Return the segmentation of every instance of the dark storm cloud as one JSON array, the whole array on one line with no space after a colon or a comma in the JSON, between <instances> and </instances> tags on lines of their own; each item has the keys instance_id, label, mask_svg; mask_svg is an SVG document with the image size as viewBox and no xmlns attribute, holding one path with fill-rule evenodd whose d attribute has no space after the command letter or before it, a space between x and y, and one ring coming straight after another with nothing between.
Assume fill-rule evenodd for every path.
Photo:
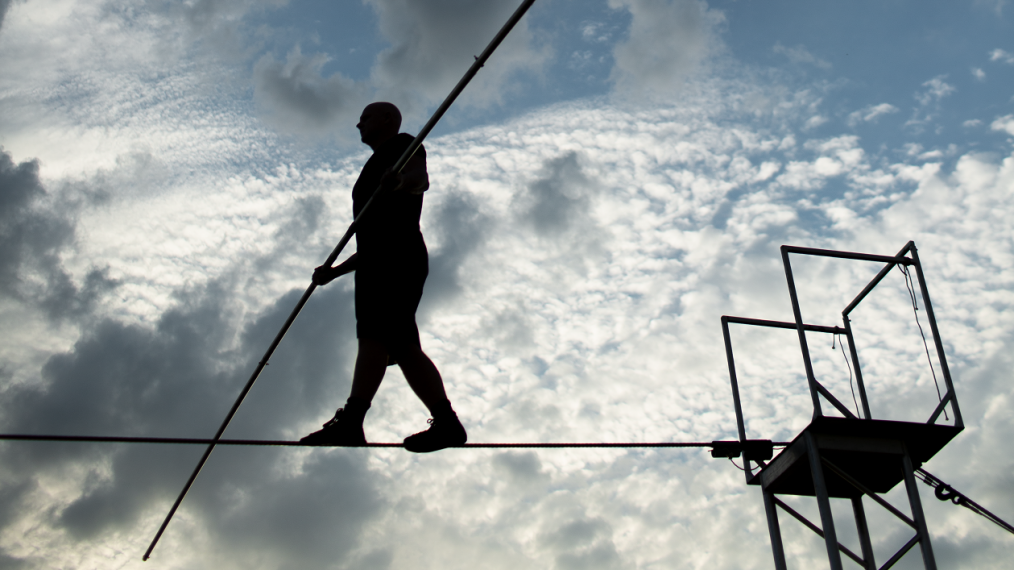
<instances>
[{"instance_id":1,"label":"dark storm cloud","mask_svg":"<svg viewBox=\"0 0 1014 570\"><path fill-rule=\"evenodd\" d=\"M481 212L474 198L462 192L453 191L434 214L426 219L427 233L438 236L439 248L431 252L429 266L429 275L427 279L422 308L424 312L430 308L456 296L461 292L460 272L465 260L482 245L494 229L495 222Z\"/></svg>"},{"instance_id":2,"label":"dark storm cloud","mask_svg":"<svg viewBox=\"0 0 1014 570\"><path fill-rule=\"evenodd\" d=\"M84 316L99 298L116 286L103 269L92 268L81 285L76 284L62 266L60 255L62 251L73 245L75 232L70 213L61 211L61 205L54 205L39 178L39 163L35 159L16 163L10 154L0 148L0 294L37 305L52 319Z\"/></svg>"},{"instance_id":3,"label":"dark storm cloud","mask_svg":"<svg viewBox=\"0 0 1014 570\"><path fill-rule=\"evenodd\" d=\"M517 6L513 1L501 0L479 3L468 0L438 0L425 2L398 1L370 2L377 13L381 33L394 45L378 55L368 82L355 82L338 73L325 77L321 71L330 58L324 53L304 55L298 45L281 62L271 54L264 55L254 66L254 85L256 97L268 121L278 130L295 134L321 136L338 128L354 125L362 108L372 100L389 100L398 105L407 117L418 115L433 103L442 100L470 66ZM507 81L522 70L534 71L540 68L547 55L534 49L526 20L522 20L499 48L481 74L481 81L476 81L462 97L462 102L485 105L497 101L511 89Z\"/></svg>"},{"instance_id":4,"label":"dark storm cloud","mask_svg":"<svg viewBox=\"0 0 1014 570\"><path fill-rule=\"evenodd\" d=\"M545 474L542 470L542 465L538 455L532 452L518 453L512 452L508 452L497 455L493 459L493 464L506 473L509 480L514 483L519 484L531 484L542 478L545 478Z\"/></svg>"},{"instance_id":5,"label":"dark storm cloud","mask_svg":"<svg viewBox=\"0 0 1014 570\"><path fill-rule=\"evenodd\" d=\"M426 2L407 0L368 0L378 14L380 31L394 46L380 54L372 74L372 80L382 97L407 105L418 100L421 92L425 103L442 99L456 83L517 7L519 3L512 0L477 2L470 0L433 0ZM508 80L522 70L537 71L548 57L545 49L535 47L527 18L521 20L480 73L479 78L464 96L466 100L481 103L497 101L504 92L509 90Z\"/></svg>"},{"instance_id":6,"label":"dark storm cloud","mask_svg":"<svg viewBox=\"0 0 1014 570\"><path fill-rule=\"evenodd\" d=\"M185 296L151 328L103 320L66 353L55 355L44 365L42 383L8 388L2 403L4 432L178 436L208 437L213 434L258 360L300 296L300 290L286 295L247 326L237 346L232 346L235 322L230 318L229 291L215 284ZM239 553L282 554L288 560L317 566L354 548L362 522L378 512L377 478L355 453L318 451L296 476L271 467L285 458L286 450L217 450L184 507L199 514L212 536ZM203 450L195 447L68 444L6 445L2 452L5 475L0 500L6 504L18 503L33 492L32 480L39 475L91 471L80 496L55 513L54 524L76 539L99 539L110 533L130 531L145 512L168 507ZM334 377L349 356L354 324L349 290L334 286L319 293L295 323L227 432L227 437L290 437L325 419L340 401L336 393L347 389L348 379ZM237 507L236 493L251 497Z\"/></svg>"},{"instance_id":7,"label":"dark storm cloud","mask_svg":"<svg viewBox=\"0 0 1014 570\"><path fill-rule=\"evenodd\" d=\"M24 262L31 258L52 257L55 250L70 240L74 230L67 221L33 212L32 206L45 197L46 193L39 179L39 165L37 160L29 160L16 164L9 153L0 148L0 233L0 291L10 294L16 291L19 281L18 270Z\"/></svg>"},{"instance_id":8,"label":"dark storm cloud","mask_svg":"<svg viewBox=\"0 0 1014 570\"><path fill-rule=\"evenodd\" d=\"M2 30L4 20L7 12L11 5L12 0L0 0L0 30Z\"/></svg>"},{"instance_id":9,"label":"dark storm cloud","mask_svg":"<svg viewBox=\"0 0 1014 570\"><path fill-rule=\"evenodd\" d=\"M3 404L4 431L22 433L156 435L213 433L214 417L222 414L223 390L236 380L213 369L222 357L215 355L222 343L221 314L216 308L215 294L208 294L203 301L168 312L153 329L103 320L68 352L51 357L42 371L44 383L8 388ZM91 538L109 531L124 530L137 522L142 511L160 501L164 502L185 477L186 465L195 463L200 450L178 447L45 444L37 445L8 445L3 454L5 467L20 481L30 480L44 473L58 474L84 468L92 471L94 481L83 489L83 494L56 515L55 523L77 539ZM110 461L111 474L104 478L97 474L103 460Z\"/></svg>"},{"instance_id":10,"label":"dark storm cloud","mask_svg":"<svg viewBox=\"0 0 1014 570\"><path fill-rule=\"evenodd\" d=\"M420 92L432 101L442 99L479 55L519 4L511 0L499 0L491 2L475 2L468 0L434 0L430 2L416 2L409 0L378 1L368 0L379 16L381 33L394 45L378 57L372 78L380 94L407 104L418 99ZM519 70L537 71L547 58L547 52L534 47L525 17L517 25L480 73L481 81L469 86L464 99L482 103L498 100L509 87L508 82Z\"/></svg>"},{"instance_id":11,"label":"dark storm cloud","mask_svg":"<svg viewBox=\"0 0 1014 570\"><path fill-rule=\"evenodd\" d=\"M304 56L298 46L288 54L285 62L278 61L270 54L263 56L254 67L254 85L256 97L268 121L276 128L284 132L311 135L323 135L339 127L347 128L355 124L362 109L368 102L365 88L338 74L325 78L320 71L329 58L323 54Z\"/></svg>"},{"instance_id":12,"label":"dark storm cloud","mask_svg":"<svg viewBox=\"0 0 1014 570\"><path fill-rule=\"evenodd\" d=\"M6 387L0 407L0 430L9 433L48 433L211 437L261 357L303 293L293 289L244 325L235 317L243 311L234 301L235 291L252 277L291 253L317 229L324 209L319 197L299 199L285 213L265 258L244 261L241 268L204 287L177 293L177 303L149 326L97 318L71 350L49 357L37 382ZM347 555L356 545L362 523L377 513L382 503L376 488L381 479L366 469L357 453L316 451L296 475L276 466L288 463L292 450L219 448L184 504L225 552L264 560L280 555L278 566L317 567ZM38 490L34 483L40 476L72 477L86 472L80 496L65 498L45 521L75 540L100 541L138 527L142 516L169 506L204 449L195 447L76 444L5 445L0 448L0 506L26 504ZM318 427L339 406L348 387L355 336L351 289L338 282L318 291L296 320L226 432L226 437L296 438ZM22 518L23 512L0 520L6 526ZM236 504L237 494L254 498Z\"/></svg>"},{"instance_id":13,"label":"dark storm cloud","mask_svg":"<svg viewBox=\"0 0 1014 570\"><path fill-rule=\"evenodd\" d=\"M335 562L348 558L350 552L357 546L364 524L378 514L384 503L378 492L378 476L365 468L366 453L361 451L317 452L304 466L299 477L267 478L234 469L229 485L236 485L261 498L234 509L231 494L219 493L216 503L202 506L220 535L235 552L257 552L261 558L267 553L284 561L279 568L331 567Z\"/></svg>"},{"instance_id":14,"label":"dark storm cloud","mask_svg":"<svg viewBox=\"0 0 1014 570\"><path fill-rule=\"evenodd\" d=\"M627 39L617 44L614 50L615 66L611 75L619 92L636 96L647 93L671 95L672 89L695 71L704 60L721 45L713 30L724 19L720 13L709 10L707 4L698 0L608 0L612 8L628 8L632 17Z\"/></svg>"},{"instance_id":15,"label":"dark storm cloud","mask_svg":"<svg viewBox=\"0 0 1014 570\"><path fill-rule=\"evenodd\" d=\"M601 518L584 518L570 521L556 529L544 534L541 539L543 545L556 552L556 567L561 570L616 569L627 567L620 558L612 539L612 527Z\"/></svg>"},{"instance_id":16,"label":"dark storm cloud","mask_svg":"<svg viewBox=\"0 0 1014 570\"><path fill-rule=\"evenodd\" d=\"M541 236L553 236L581 224L588 216L590 205L590 193L594 188L592 181L586 174L577 153L572 151L545 163L539 179L529 185L527 193L520 197L521 205L521 219L532 225Z\"/></svg>"}]
</instances>

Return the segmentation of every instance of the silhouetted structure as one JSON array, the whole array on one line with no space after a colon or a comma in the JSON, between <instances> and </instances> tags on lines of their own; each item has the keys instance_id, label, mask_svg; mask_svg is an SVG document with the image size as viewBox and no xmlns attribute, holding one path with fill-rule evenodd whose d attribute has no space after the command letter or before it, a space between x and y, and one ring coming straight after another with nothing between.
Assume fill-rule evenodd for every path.
<instances>
[{"instance_id":1,"label":"silhouetted structure","mask_svg":"<svg viewBox=\"0 0 1014 570\"><path fill-rule=\"evenodd\" d=\"M880 568L888 568L919 543L925 568L935 570L936 565L916 483L915 471L963 429L963 423L915 244L911 241L893 257L787 246L782 246L781 251L795 322L781 322L726 316L721 317L740 441L748 442L729 328L729 323L797 330L813 411L812 422L779 454L767 462L764 457L744 453L746 482L762 488L776 569L784 570L786 565L777 510L782 509L824 538L832 570L842 569L842 552L867 570L877 570L862 498L867 496L914 529L915 535ZM910 272L913 268L946 390L925 423L881 420L872 416L849 317L852 310L896 267L903 269L913 304L918 302ZM843 326L815 326L804 322L788 255L796 254L884 263L884 267L842 312ZM855 414L815 378L807 341L807 332L842 335L846 338L862 411ZM831 508L832 497L850 500L859 536L859 555L838 542ZM822 527L815 525L776 496L779 495L812 496L816 498ZM906 515L880 497L904 480L912 515ZM827 416L822 409L823 400L842 416ZM937 423L950 407L953 425Z\"/></svg>"}]
</instances>

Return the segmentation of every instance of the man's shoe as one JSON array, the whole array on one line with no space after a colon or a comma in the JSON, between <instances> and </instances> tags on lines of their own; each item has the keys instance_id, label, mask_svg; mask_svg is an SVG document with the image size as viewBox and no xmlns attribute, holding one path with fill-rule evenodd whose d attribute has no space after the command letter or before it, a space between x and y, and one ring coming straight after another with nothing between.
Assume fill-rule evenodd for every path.
<instances>
[{"instance_id":1,"label":"man's shoe","mask_svg":"<svg viewBox=\"0 0 1014 570\"><path fill-rule=\"evenodd\" d=\"M451 414L437 419L429 419L430 427L427 431L420 432L408 437L404 441L404 446L406 450L417 453L427 453L454 446L459 446L465 444L467 440L467 433L455 414L451 411Z\"/></svg>"},{"instance_id":2,"label":"man's shoe","mask_svg":"<svg viewBox=\"0 0 1014 570\"><path fill-rule=\"evenodd\" d=\"M316 446L366 446L366 441L362 424L362 417L357 423L345 409L339 408L332 419L323 425L323 429L312 433L302 438L300 442Z\"/></svg>"}]
</instances>

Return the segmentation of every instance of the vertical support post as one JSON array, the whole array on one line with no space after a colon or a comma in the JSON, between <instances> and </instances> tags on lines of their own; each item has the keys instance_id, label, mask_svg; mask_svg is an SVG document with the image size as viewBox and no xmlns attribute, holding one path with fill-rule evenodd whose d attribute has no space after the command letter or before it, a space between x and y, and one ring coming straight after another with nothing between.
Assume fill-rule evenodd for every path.
<instances>
[{"instance_id":1,"label":"vertical support post","mask_svg":"<svg viewBox=\"0 0 1014 570\"><path fill-rule=\"evenodd\" d=\"M860 399L863 411L863 418L868 420L873 418L869 407L869 403L859 363L857 351L855 347L854 338L850 323L850 319L847 315L843 315L843 321L853 366L860 395Z\"/></svg>"},{"instance_id":2,"label":"vertical support post","mask_svg":"<svg viewBox=\"0 0 1014 570\"><path fill-rule=\"evenodd\" d=\"M814 488L821 520L831 570L843 570L843 567L834 525L833 516L819 452L814 436L807 430L804 435Z\"/></svg>"},{"instance_id":3,"label":"vertical support post","mask_svg":"<svg viewBox=\"0 0 1014 570\"><path fill-rule=\"evenodd\" d=\"M723 316L721 320L732 389L736 416L739 439L743 442L747 441L744 419L739 392L738 382L736 373L732 348L730 331L727 317ZM746 459L744 453L744 458L745 476L748 484L752 474L750 459Z\"/></svg>"},{"instance_id":4,"label":"vertical support post","mask_svg":"<svg viewBox=\"0 0 1014 570\"><path fill-rule=\"evenodd\" d=\"M923 511L916 481L914 475L914 469L910 454L906 448L902 457L904 476L913 519L916 524L923 559L926 570L937 570L925 516Z\"/></svg>"},{"instance_id":5,"label":"vertical support post","mask_svg":"<svg viewBox=\"0 0 1014 570\"><path fill-rule=\"evenodd\" d=\"M915 243L910 241L907 247L911 253L926 312L930 325L939 361L947 390L946 397L950 397L950 404L955 417L954 424L956 428L963 428L963 419L959 408L940 335L928 291Z\"/></svg>"},{"instance_id":6,"label":"vertical support post","mask_svg":"<svg viewBox=\"0 0 1014 570\"><path fill-rule=\"evenodd\" d=\"M863 494L851 499L859 537L864 565L865 570L877 570L869 532L869 529L862 501Z\"/></svg>"},{"instance_id":7,"label":"vertical support post","mask_svg":"<svg viewBox=\"0 0 1014 570\"><path fill-rule=\"evenodd\" d=\"M815 418L823 416L820 405L819 396L805 334L797 292L795 287L789 259L789 254L785 246L781 246L781 253L794 316L802 354L813 405Z\"/></svg>"},{"instance_id":8,"label":"vertical support post","mask_svg":"<svg viewBox=\"0 0 1014 570\"><path fill-rule=\"evenodd\" d=\"M762 489L763 496L774 560L776 570L787 570L784 550L780 532L780 528L778 520L777 507L773 494L766 489Z\"/></svg>"}]
</instances>

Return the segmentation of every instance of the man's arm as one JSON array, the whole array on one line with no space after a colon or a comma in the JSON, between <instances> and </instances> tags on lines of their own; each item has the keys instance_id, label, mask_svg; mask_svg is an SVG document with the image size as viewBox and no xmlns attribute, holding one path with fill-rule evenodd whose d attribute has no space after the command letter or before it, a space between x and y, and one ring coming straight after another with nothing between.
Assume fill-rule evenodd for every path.
<instances>
[{"instance_id":1,"label":"man's arm","mask_svg":"<svg viewBox=\"0 0 1014 570\"><path fill-rule=\"evenodd\" d=\"M421 194L429 188L429 181L425 158L417 153L408 162L403 169L400 175L392 172L385 174L382 180L382 186L385 191L402 191L414 194Z\"/></svg>"},{"instance_id":2,"label":"man's arm","mask_svg":"<svg viewBox=\"0 0 1014 570\"><path fill-rule=\"evenodd\" d=\"M341 275L355 271L358 265L358 254L354 253L345 261L338 266L332 267L319 266L315 270L312 278L313 282L319 286L325 285Z\"/></svg>"}]
</instances>

